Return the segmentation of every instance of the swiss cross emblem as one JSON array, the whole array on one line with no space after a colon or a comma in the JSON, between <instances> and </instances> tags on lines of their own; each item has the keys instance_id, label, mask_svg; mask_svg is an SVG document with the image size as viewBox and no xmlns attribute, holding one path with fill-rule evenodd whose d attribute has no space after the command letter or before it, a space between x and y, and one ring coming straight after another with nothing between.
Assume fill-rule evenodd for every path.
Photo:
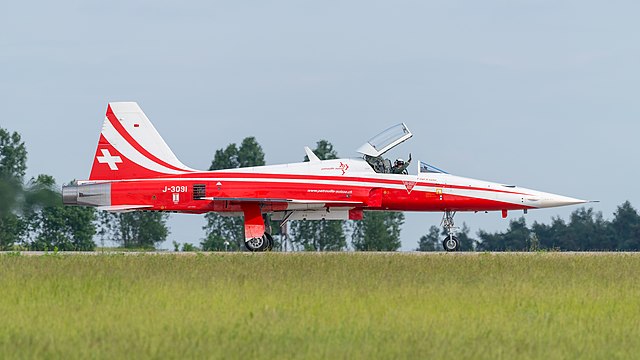
<instances>
[{"instance_id":1,"label":"swiss cross emblem","mask_svg":"<svg viewBox=\"0 0 640 360\"><path fill-rule=\"evenodd\" d=\"M404 184L408 193L409 195L415 186L416 184L416 182L415 181L403 181Z\"/></svg>"},{"instance_id":2,"label":"swiss cross emblem","mask_svg":"<svg viewBox=\"0 0 640 360\"><path fill-rule=\"evenodd\" d=\"M109 149L101 149L102 156L97 156L96 160L100 163L104 163L108 164L109 168L112 170L118 170L117 163L121 163L123 162L120 156L112 156L110 153Z\"/></svg>"}]
</instances>

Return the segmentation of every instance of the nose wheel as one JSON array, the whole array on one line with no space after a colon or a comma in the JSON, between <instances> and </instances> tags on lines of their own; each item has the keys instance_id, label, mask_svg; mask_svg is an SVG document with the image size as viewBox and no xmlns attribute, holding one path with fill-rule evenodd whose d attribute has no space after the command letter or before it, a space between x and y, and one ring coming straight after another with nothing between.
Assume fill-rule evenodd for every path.
<instances>
[{"instance_id":1,"label":"nose wheel","mask_svg":"<svg viewBox=\"0 0 640 360\"><path fill-rule=\"evenodd\" d=\"M448 235L443 241L443 248L448 252L458 251L460 246L460 243L458 238L452 235Z\"/></svg>"},{"instance_id":2,"label":"nose wheel","mask_svg":"<svg viewBox=\"0 0 640 360\"><path fill-rule=\"evenodd\" d=\"M455 227L453 217L454 219L455 212L445 211L441 224L446 231L447 235L442 243L445 251L450 252L459 251L460 247L460 243L459 239L454 235L458 228Z\"/></svg>"}]
</instances>

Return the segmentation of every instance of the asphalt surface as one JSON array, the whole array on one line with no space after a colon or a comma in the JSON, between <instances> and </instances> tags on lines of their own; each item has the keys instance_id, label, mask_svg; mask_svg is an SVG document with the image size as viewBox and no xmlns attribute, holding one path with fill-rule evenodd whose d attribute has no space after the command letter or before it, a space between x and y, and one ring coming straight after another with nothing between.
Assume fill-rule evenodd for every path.
<instances>
[{"instance_id":1,"label":"asphalt surface","mask_svg":"<svg viewBox=\"0 0 640 360\"><path fill-rule=\"evenodd\" d=\"M304 254L308 256L318 256L334 254L364 255L373 256L394 255L409 256L477 256L489 254L498 256L503 255L511 255L530 256L544 254L551 254L559 256L591 256L614 255L638 255L640 252L460 252L448 253L443 251L433 252L359 252L353 251L331 252L315 252L295 251L293 252L271 252L268 254L277 254L281 255L294 254ZM92 255L92 256L111 255L140 256L147 256L151 255L162 256L193 256L202 255L206 256L225 255L235 255L239 256L248 255L254 255L258 256L265 253L237 252L186 252L164 251L124 251L111 250L107 251L95 251L65 252L61 251L57 252L31 251L6 251L0 252L0 256L5 255L38 256L50 255L67 256Z\"/></svg>"}]
</instances>

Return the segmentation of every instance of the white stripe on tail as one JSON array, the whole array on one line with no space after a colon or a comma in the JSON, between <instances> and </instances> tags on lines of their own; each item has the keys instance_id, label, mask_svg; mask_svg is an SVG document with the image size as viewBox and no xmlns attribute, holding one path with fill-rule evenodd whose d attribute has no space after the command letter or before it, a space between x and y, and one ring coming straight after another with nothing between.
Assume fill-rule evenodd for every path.
<instances>
[{"instance_id":1,"label":"white stripe on tail","mask_svg":"<svg viewBox=\"0 0 640 360\"><path fill-rule=\"evenodd\" d=\"M141 178L183 174L195 171L178 160L136 102L115 102L108 105L105 119L97 147L89 180L111 180Z\"/></svg>"}]
</instances>

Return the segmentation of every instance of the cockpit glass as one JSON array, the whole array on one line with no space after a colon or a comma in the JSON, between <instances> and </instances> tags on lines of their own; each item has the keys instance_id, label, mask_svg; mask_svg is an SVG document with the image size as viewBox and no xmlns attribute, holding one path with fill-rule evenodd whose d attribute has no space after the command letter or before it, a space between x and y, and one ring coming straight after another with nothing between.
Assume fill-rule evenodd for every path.
<instances>
[{"instance_id":1,"label":"cockpit glass","mask_svg":"<svg viewBox=\"0 0 640 360\"><path fill-rule=\"evenodd\" d=\"M439 173L448 174L447 172L427 163L420 161L420 167L419 169L420 173Z\"/></svg>"},{"instance_id":2,"label":"cockpit glass","mask_svg":"<svg viewBox=\"0 0 640 360\"><path fill-rule=\"evenodd\" d=\"M385 148L404 136L410 133L404 124L399 124L394 126L375 136L368 141L369 144L378 151Z\"/></svg>"}]
</instances>

